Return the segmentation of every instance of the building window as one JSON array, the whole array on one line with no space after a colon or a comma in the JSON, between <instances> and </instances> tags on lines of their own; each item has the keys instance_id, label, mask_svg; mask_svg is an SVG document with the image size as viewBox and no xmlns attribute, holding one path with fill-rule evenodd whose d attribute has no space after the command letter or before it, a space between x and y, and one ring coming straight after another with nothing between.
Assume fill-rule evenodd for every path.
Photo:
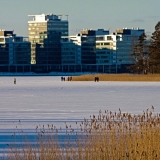
<instances>
[{"instance_id":1,"label":"building window","mask_svg":"<svg viewBox=\"0 0 160 160\"><path fill-rule=\"evenodd\" d=\"M0 42L4 42L4 38L0 38Z\"/></svg>"},{"instance_id":2,"label":"building window","mask_svg":"<svg viewBox=\"0 0 160 160\"><path fill-rule=\"evenodd\" d=\"M29 38L34 38L34 36L29 36Z\"/></svg>"},{"instance_id":3,"label":"building window","mask_svg":"<svg viewBox=\"0 0 160 160\"><path fill-rule=\"evenodd\" d=\"M110 43L104 43L104 45L110 45Z\"/></svg>"},{"instance_id":4,"label":"building window","mask_svg":"<svg viewBox=\"0 0 160 160\"><path fill-rule=\"evenodd\" d=\"M35 34L35 32L31 32L28 34Z\"/></svg>"},{"instance_id":5,"label":"building window","mask_svg":"<svg viewBox=\"0 0 160 160\"><path fill-rule=\"evenodd\" d=\"M107 40L112 40L112 37L111 36L107 36Z\"/></svg>"},{"instance_id":6,"label":"building window","mask_svg":"<svg viewBox=\"0 0 160 160\"><path fill-rule=\"evenodd\" d=\"M96 37L96 40L104 40L104 37Z\"/></svg>"}]
</instances>

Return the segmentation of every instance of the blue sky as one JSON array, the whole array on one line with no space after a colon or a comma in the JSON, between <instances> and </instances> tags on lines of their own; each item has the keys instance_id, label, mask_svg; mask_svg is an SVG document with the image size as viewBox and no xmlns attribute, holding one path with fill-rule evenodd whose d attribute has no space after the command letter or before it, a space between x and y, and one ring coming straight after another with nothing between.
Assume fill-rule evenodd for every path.
<instances>
[{"instance_id":1,"label":"blue sky","mask_svg":"<svg viewBox=\"0 0 160 160\"><path fill-rule=\"evenodd\" d=\"M130 28L134 27L145 28L146 32L150 32L150 34L154 31L154 27L159 20L160 22L160 10L159 8L160 4L160 0L0 0L0 29L14 30L17 35L27 36L28 32L27 27L28 15L31 14L53 13L54 14L65 14L69 15L69 34L73 35L80 31L80 30L84 28L95 29L101 28L108 29L113 32L118 28Z\"/></svg>"}]
</instances>

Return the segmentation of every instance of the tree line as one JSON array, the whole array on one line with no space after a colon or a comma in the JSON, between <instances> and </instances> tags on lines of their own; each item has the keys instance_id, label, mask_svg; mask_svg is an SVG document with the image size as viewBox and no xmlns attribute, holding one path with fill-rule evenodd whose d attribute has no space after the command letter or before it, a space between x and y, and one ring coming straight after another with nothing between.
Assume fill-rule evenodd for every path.
<instances>
[{"instance_id":1,"label":"tree line","mask_svg":"<svg viewBox=\"0 0 160 160\"><path fill-rule=\"evenodd\" d=\"M128 67L128 69L132 72L140 74L156 73L160 73L160 22L158 22L155 27L155 31L152 34L152 35L150 39L147 39L147 37L145 33L144 33L141 35L140 36L136 42L137 43L133 43L132 49L133 51L132 56L133 56L135 60L135 64Z\"/></svg>"}]
</instances>

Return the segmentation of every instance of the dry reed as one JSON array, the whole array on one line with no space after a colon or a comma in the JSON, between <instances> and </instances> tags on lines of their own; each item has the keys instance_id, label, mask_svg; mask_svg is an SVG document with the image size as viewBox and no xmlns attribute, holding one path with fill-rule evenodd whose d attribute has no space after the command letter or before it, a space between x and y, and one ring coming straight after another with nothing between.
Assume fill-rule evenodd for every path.
<instances>
[{"instance_id":1,"label":"dry reed","mask_svg":"<svg viewBox=\"0 0 160 160\"><path fill-rule=\"evenodd\" d=\"M73 76L72 79L74 81L94 81L95 76L96 77L99 77L99 80L102 81L153 81L155 82L160 81L160 74L148 74L144 75L140 74L89 74L89 75Z\"/></svg>"},{"instance_id":2,"label":"dry reed","mask_svg":"<svg viewBox=\"0 0 160 160\"><path fill-rule=\"evenodd\" d=\"M160 114L154 112L154 107L152 107L152 110L148 110L148 109L141 114L137 115L133 115L129 113L124 113L119 109L118 113L109 111L99 112L98 116L92 115L89 120L84 119L84 121L80 123L76 123L78 128L80 132L78 133L70 126L66 125L66 135L71 136L74 134L78 134L76 139L75 139L74 143L71 143L70 139L66 140L67 145L63 146L58 144L58 139L57 141L56 135L58 135L58 130L48 126L47 132L44 129L37 132L40 138L39 138L37 147L33 148L31 144L29 147L18 149L13 147L8 155L8 159L11 160L63 160L61 159L68 160L160 160Z\"/></svg>"}]
</instances>

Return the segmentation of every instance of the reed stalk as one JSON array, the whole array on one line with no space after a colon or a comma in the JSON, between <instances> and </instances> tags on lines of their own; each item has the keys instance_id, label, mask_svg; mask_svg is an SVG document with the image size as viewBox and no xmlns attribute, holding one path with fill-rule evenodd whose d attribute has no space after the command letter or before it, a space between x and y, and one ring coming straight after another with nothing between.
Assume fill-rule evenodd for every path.
<instances>
[{"instance_id":1,"label":"reed stalk","mask_svg":"<svg viewBox=\"0 0 160 160\"><path fill-rule=\"evenodd\" d=\"M118 113L106 111L104 113L100 111L98 116L92 115L89 120L84 119L84 121L79 124L77 122L77 127L80 131L77 136L76 140L72 144L69 138L65 140L67 145L63 146L58 143L58 130L50 127L42 133L42 129L37 132L40 136L37 142L38 146L34 147L31 144L26 147L20 149L15 147L11 149L7 156L9 160L22 160L20 159L29 160L70 160L74 159L79 160L160 160L160 114L155 112L153 106L152 111L147 110L141 114L137 115L134 115L130 113L123 113L120 109ZM69 128L66 124L67 135L68 133L70 137L73 134L77 134L71 126Z\"/></svg>"}]
</instances>

